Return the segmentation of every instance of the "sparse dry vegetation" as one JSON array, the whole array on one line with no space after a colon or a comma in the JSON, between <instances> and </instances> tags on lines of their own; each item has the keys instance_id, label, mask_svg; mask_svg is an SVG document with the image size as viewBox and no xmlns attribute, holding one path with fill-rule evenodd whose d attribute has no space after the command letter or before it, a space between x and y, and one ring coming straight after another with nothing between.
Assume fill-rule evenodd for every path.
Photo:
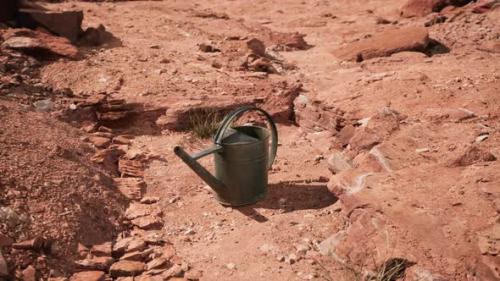
<instances>
[{"instance_id":1,"label":"sparse dry vegetation","mask_svg":"<svg viewBox=\"0 0 500 281\"><path fill-rule=\"evenodd\" d=\"M218 127L224 116L219 111L209 108L205 108L207 109L202 109L194 111L189 114L189 130L196 136L203 139L211 137L216 131Z\"/></svg>"}]
</instances>

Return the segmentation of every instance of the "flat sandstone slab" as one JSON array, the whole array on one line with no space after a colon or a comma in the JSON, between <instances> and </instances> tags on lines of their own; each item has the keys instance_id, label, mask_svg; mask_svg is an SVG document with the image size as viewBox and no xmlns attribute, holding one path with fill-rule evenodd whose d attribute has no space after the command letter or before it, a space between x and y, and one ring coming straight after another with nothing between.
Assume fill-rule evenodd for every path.
<instances>
[{"instance_id":1,"label":"flat sandstone slab","mask_svg":"<svg viewBox=\"0 0 500 281\"><path fill-rule=\"evenodd\" d=\"M404 51L424 51L430 41L427 29L424 27L408 27L388 30L374 35L373 37L349 44L333 51L335 56L343 60L356 61L360 61L372 58L389 56L392 54Z\"/></svg>"}]
</instances>

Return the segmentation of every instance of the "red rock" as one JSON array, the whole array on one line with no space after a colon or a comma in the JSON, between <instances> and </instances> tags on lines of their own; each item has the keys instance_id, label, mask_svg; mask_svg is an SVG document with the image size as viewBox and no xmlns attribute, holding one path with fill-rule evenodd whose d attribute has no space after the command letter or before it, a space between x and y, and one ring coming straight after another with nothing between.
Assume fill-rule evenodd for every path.
<instances>
[{"instance_id":1,"label":"red rock","mask_svg":"<svg viewBox=\"0 0 500 281\"><path fill-rule=\"evenodd\" d=\"M164 272L166 270L162 270L160 271L149 271L139 276L136 277L135 276L133 281L161 281L166 280L161 276L157 274ZM169 281L173 279L168 279Z\"/></svg>"},{"instance_id":2,"label":"red rock","mask_svg":"<svg viewBox=\"0 0 500 281\"><path fill-rule=\"evenodd\" d=\"M163 257L158 257L160 258L153 259L152 261L148 262L146 266L146 270L151 270L156 269L162 267L167 267L168 265L168 259Z\"/></svg>"},{"instance_id":3,"label":"red rock","mask_svg":"<svg viewBox=\"0 0 500 281\"><path fill-rule=\"evenodd\" d=\"M312 100L304 95L300 95L294 100L295 122L303 129L307 132L316 132L326 130L332 132L336 132L337 128L341 126L343 122L342 111L331 107L325 106L316 100Z\"/></svg>"},{"instance_id":4,"label":"red rock","mask_svg":"<svg viewBox=\"0 0 500 281\"><path fill-rule=\"evenodd\" d=\"M199 43L199 47L198 45L200 51L205 52L220 52L220 49L217 48L211 45L203 43L201 43L200 45Z\"/></svg>"},{"instance_id":5,"label":"red rock","mask_svg":"<svg viewBox=\"0 0 500 281\"><path fill-rule=\"evenodd\" d=\"M106 112L97 112L97 116L100 121L117 121L121 119L125 118L131 114L131 112L129 111L110 111Z\"/></svg>"},{"instance_id":6,"label":"red rock","mask_svg":"<svg viewBox=\"0 0 500 281\"><path fill-rule=\"evenodd\" d=\"M84 131L88 133L95 131L97 127L97 124L95 123L84 123L82 127L80 128Z\"/></svg>"},{"instance_id":7,"label":"red rock","mask_svg":"<svg viewBox=\"0 0 500 281\"><path fill-rule=\"evenodd\" d=\"M113 134L110 132L103 132L100 131L92 133L93 136L97 136L111 139L112 137L113 139Z\"/></svg>"},{"instance_id":8,"label":"red rock","mask_svg":"<svg viewBox=\"0 0 500 281\"><path fill-rule=\"evenodd\" d=\"M125 217L130 220L132 220L140 217L149 216L160 216L162 213L161 209L157 207L151 205L135 203L132 203L126 211L125 213Z\"/></svg>"},{"instance_id":9,"label":"red rock","mask_svg":"<svg viewBox=\"0 0 500 281\"><path fill-rule=\"evenodd\" d=\"M404 51L424 51L430 41L426 27L412 26L396 29L390 29L374 35L373 37L349 44L346 46L334 50L334 55L343 60L360 61L372 58L389 56L392 54Z\"/></svg>"},{"instance_id":10,"label":"red rock","mask_svg":"<svg viewBox=\"0 0 500 281\"><path fill-rule=\"evenodd\" d=\"M279 51L288 51L301 50L305 50L310 47L304 39L304 37L307 35L299 33L295 32L296 33L290 33L274 32L270 34L270 41L274 42L277 45L272 49Z\"/></svg>"},{"instance_id":11,"label":"red rock","mask_svg":"<svg viewBox=\"0 0 500 281\"><path fill-rule=\"evenodd\" d=\"M348 144L350 140L353 136L355 132L355 127L351 125L346 125L348 126L343 127L337 135L337 137L336 139L339 144L343 147L344 147Z\"/></svg>"},{"instance_id":12,"label":"red rock","mask_svg":"<svg viewBox=\"0 0 500 281\"><path fill-rule=\"evenodd\" d=\"M481 260L478 265L476 271L476 275L479 281L480 280L491 281L495 281L500 280L500 257L498 256L491 256L483 255L482 257L481 255Z\"/></svg>"},{"instance_id":13,"label":"red rock","mask_svg":"<svg viewBox=\"0 0 500 281\"><path fill-rule=\"evenodd\" d=\"M106 270L110 267L114 260L113 258L109 257L95 257L86 259L83 260L75 261L75 263L79 268L91 270Z\"/></svg>"},{"instance_id":14,"label":"red rock","mask_svg":"<svg viewBox=\"0 0 500 281\"><path fill-rule=\"evenodd\" d=\"M498 159L491 153L480 148L476 146L472 146L468 148L467 148L462 155L451 163L451 166L468 166L479 162L494 161Z\"/></svg>"},{"instance_id":15,"label":"red rock","mask_svg":"<svg viewBox=\"0 0 500 281\"><path fill-rule=\"evenodd\" d=\"M101 244L92 246L91 250L90 250L92 255L95 256L111 256L112 252L112 243L110 242L106 242Z\"/></svg>"},{"instance_id":16,"label":"red rock","mask_svg":"<svg viewBox=\"0 0 500 281\"><path fill-rule=\"evenodd\" d=\"M146 247L146 243L142 238L136 237L126 246L125 252L129 252L136 251L144 250Z\"/></svg>"},{"instance_id":17,"label":"red rock","mask_svg":"<svg viewBox=\"0 0 500 281\"><path fill-rule=\"evenodd\" d=\"M130 178L114 178L114 180L119 191L126 197L133 200L139 200L141 199L146 188L146 185L142 178L132 178L128 177Z\"/></svg>"},{"instance_id":18,"label":"red rock","mask_svg":"<svg viewBox=\"0 0 500 281\"><path fill-rule=\"evenodd\" d=\"M141 262L124 260L122 260L113 264L110 269L110 274L112 277L129 276L134 276L138 275L144 271L145 269L145 264Z\"/></svg>"},{"instance_id":19,"label":"red rock","mask_svg":"<svg viewBox=\"0 0 500 281\"><path fill-rule=\"evenodd\" d=\"M500 6L497 0L481 0L483 1L478 1L475 5L472 11L475 13L485 13L496 8L500 7Z\"/></svg>"},{"instance_id":20,"label":"red rock","mask_svg":"<svg viewBox=\"0 0 500 281\"><path fill-rule=\"evenodd\" d=\"M446 6L448 5L449 0L408 0L401 8L401 16L406 17L420 17L425 16L433 12L438 12Z\"/></svg>"},{"instance_id":21,"label":"red rock","mask_svg":"<svg viewBox=\"0 0 500 281\"><path fill-rule=\"evenodd\" d=\"M95 163L101 164L109 171L111 171L115 173L118 173L118 171L116 163L117 163L119 158L125 154L125 152L122 148L115 146L111 146L105 149L96 151L96 153L91 157L91 161Z\"/></svg>"},{"instance_id":22,"label":"red rock","mask_svg":"<svg viewBox=\"0 0 500 281\"><path fill-rule=\"evenodd\" d=\"M127 253L120 258L120 260L127 260L138 261L142 261L149 255L153 252L153 249L151 248L143 251L135 251L128 253Z\"/></svg>"},{"instance_id":23,"label":"red rock","mask_svg":"<svg viewBox=\"0 0 500 281\"><path fill-rule=\"evenodd\" d=\"M136 160L120 159L119 158L118 167L118 168L123 177L125 175L127 176L140 178L144 176L144 166L141 161Z\"/></svg>"},{"instance_id":24,"label":"red rock","mask_svg":"<svg viewBox=\"0 0 500 281\"><path fill-rule=\"evenodd\" d=\"M360 127L362 128L359 128L351 139L349 143L350 147L353 151L358 152L362 150L369 150L376 145L382 141L382 139L378 132L375 131L371 129L364 127Z\"/></svg>"},{"instance_id":25,"label":"red rock","mask_svg":"<svg viewBox=\"0 0 500 281\"><path fill-rule=\"evenodd\" d=\"M174 264L172 267L162 274L162 278L163 277L169 280L173 280L167 278L177 277L181 276L184 271L183 270L181 266L177 264Z\"/></svg>"},{"instance_id":26,"label":"red rock","mask_svg":"<svg viewBox=\"0 0 500 281\"><path fill-rule=\"evenodd\" d=\"M120 254L137 251L141 251L145 249L146 248L146 244L144 240L139 237L133 236L131 237L127 237L117 241L113 246L113 252L120 255Z\"/></svg>"},{"instance_id":27,"label":"red rock","mask_svg":"<svg viewBox=\"0 0 500 281\"><path fill-rule=\"evenodd\" d=\"M366 172L361 170L349 169L342 172L331 177L327 185L328 189L333 193L338 196L345 194L354 194L364 189L366 180L369 176L373 174L372 172Z\"/></svg>"},{"instance_id":28,"label":"red rock","mask_svg":"<svg viewBox=\"0 0 500 281\"><path fill-rule=\"evenodd\" d=\"M72 275L70 279L70 281L104 281L105 279L105 273L101 271L82 271L84 272L79 272Z\"/></svg>"},{"instance_id":29,"label":"red rock","mask_svg":"<svg viewBox=\"0 0 500 281\"><path fill-rule=\"evenodd\" d=\"M89 251L89 249L87 247L80 243L78 243L77 248L77 252L79 257L83 259L84 258L88 255Z\"/></svg>"},{"instance_id":30,"label":"red rock","mask_svg":"<svg viewBox=\"0 0 500 281\"><path fill-rule=\"evenodd\" d=\"M37 271L36 270L33 266L29 265L26 269L24 269L22 273L23 281L38 281L37 275Z\"/></svg>"},{"instance_id":31,"label":"red rock","mask_svg":"<svg viewBox=\"0 0 500 281\"><path fill-rule=\"evenodd\" d=\"M271 61L272 60L262 57L254 60L249 63L248 64L248 69L252 71L270 73L278 73L278 72L274 67Z\"/></svg>"},{"instance_id":32,"label":"red rock","mask_svg":"<svg viewBox=\"0 0 500 281\"><path fill-rule=\"evenodd\" d=\"M161 218L150 216L146 216L144 217L137 218L133 220L132 219L132 223L142 229L148 230L153 229L159 229L163 226L163 222Z\"/></svg>"},{"instance_id":33,"label":"red rock","mask_svg":"<svg viewBox=\"0 0 500 281\"><path fill-rule=\"evenodd\" d=\"M188 280L193 280L193 281L202 279L203 273L201 270L190 270L184 274L184 278Z\"/></svg>"},{"instance_id":34,"label":"red rock","mask_svg":"<svg viewBox=\"0 0 500 281\"><path fill-rule=\"evenodd\" d=\"M104 148L108 146L111 142L111 141L109 138L97 136L91 136L90 138L89 136L89 141L97 147L100 148Z\"/></svg>"},{"instance_id":35,"label":"red rock","mask_svg":"<svg viewBox=\"0 0 500 281\"><path fill-rule=\"evenodd\" d=\"M334 174L340 173L341 171L346 170L352 168L352 166L349 161L342 153L337 151L332 154L332 155L328 157L327 161L328 165L328 169Z\"/></svg>"},{"instance_id":36,"label":"red rock","mask_svg":"<svg viewBox=\"0 0 500 281\"><path fill-rule=\"evenodd\" d=\"M99 26L93 26L87 27L87 28L81 35L78 41L79 45L92 46L98 46L106 43L111 41L115 38L114 37L110 32L106 31L105 27L101 24L97 25Z\"/></svg>"},{"instance_id":37,"label":"red rock","mask_svg":"<svg viewBox=\"0 0 500 281\"><path fill-rule=\"evenodd\" d=\"M81 25L83 18L83 11L53 11L45 10L23 9L19 10L18 18L21 26L34 27L40 26L55 34L66 38L73 42L76 42L81 32Z\"/></svg>"},{"instance_id":38,"label":"red rock","mask_svg":"<svg viewBox=\"0 0 500 281\"><path fill-rule=\"evenodd\" d=\"M49 281L68 281L68 278L64 277L50 277L46 280Z\"/></svg>"},{"instance_id":39,"label":"red rock","mask_svg":"<svg viewBox=\"0 0 500 281\"><path fill-rule=\"evenodd\" d=\"M275 122L280 123L288 123L293 122L294 113L293 109L294 105L294 101L300 93L302 89L302 84L295 84L290 86L286 85L283 90L278 91L275 93L270 93L268 97L266 98L262 108L270 114Z\"/></svg>"},{"instance_id":40,"label":"red rock","mask_svg":"<svg viewBox=\"0 0 500 281\"><path fill-rule=\"evenodd\" d=\"M478 246L481 252L481 254L485 255L498 256L500 253L500 223L496 223L488 229L482 232L478 237Z\"/></svg>"},{"instance_id":41,"label":"red rock","mask_svg":"<svg viewBox=\"0 0 500 281\"><path fill-rule=\"evenodd\" d=\"M356 156L353 160L354 165L358 170L368 172L381 172L386 170L391 171L390 167L384 168L384 166L376 155L383 157L382 153L378 150L378 146L371 149L370 152L362 152ZM380 160L385 161L385 157ZM386 167L389 164L384 163Z\"/></svg>"},{"instance_id":42,"label":"red rock","mask_svg":"<svg viewBox=\"0 0 500 281\"><path fill-rule=\"evenodd\" d=\"M20 29L7 29L6 31L0 32L4 39L4 41L1 46L27 52L35 56L44 56L48 53L71 58L76 58L78 55L78 49L69 42L66 38L54 36L50 34L38 30Z\"/></svg>"},{"instance_id":43,"label":"red rock","mask_svg":"<svg viewBox=\"0 0 500 281\"><path fill-rule=\"evenodd\" d=\"M438 121L445 120L455 122L460 122L472 118L476 116L473 112L463 108L430 108L426 110L424 116L433 121Z\"/></svg>"},{"instance_id":44,"label":"red rock","mask_svg":"<svg viewBox=\"0 0 500 281\"><path fill-rule=\"evenodd\" d=\"M113 143L120 144L131 144L131 138L127 136L119 135L121 136L115 136L117 137L113 138Z\"/></svg>"}]
</instances>

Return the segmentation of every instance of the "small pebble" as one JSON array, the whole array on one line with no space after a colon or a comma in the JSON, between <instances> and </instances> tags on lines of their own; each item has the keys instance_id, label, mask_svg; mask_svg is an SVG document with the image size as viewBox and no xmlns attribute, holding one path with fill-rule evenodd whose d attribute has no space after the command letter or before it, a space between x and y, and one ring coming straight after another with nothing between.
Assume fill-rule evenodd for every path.
<instances>
[{"instance_id":1,"label":"small pebble","mask_svg":"<svg viewBox=\"0 0 500 281\"><path fill-rule=\"evenodd\" d=\"M481 134L483 135L479 135L475 140L476 143L479 143L487 139L488 139L489 135L490 134Z\"/></svg>"},{"instance_id":2,"label":"small pebble","mask_svg":"<svg viewBox=\"0 0 500 281\"><path fill-rule=\"evenodd\" d=\"M227 265L226 263L226 268L228 268L230 270L235 270L236 269L236 265L233 263L228 263Z\"/></svg>"},{"instance_id":3,"label":"small pebble","mask_svg":"<svg viewBox=\"0 0 500 281\"><path fill-rule=\"evenodd\" d=\"M414 151L417 153L422 153L431 151L429 149L429 148L419 148Z\"/></svg>"}]
</instances>

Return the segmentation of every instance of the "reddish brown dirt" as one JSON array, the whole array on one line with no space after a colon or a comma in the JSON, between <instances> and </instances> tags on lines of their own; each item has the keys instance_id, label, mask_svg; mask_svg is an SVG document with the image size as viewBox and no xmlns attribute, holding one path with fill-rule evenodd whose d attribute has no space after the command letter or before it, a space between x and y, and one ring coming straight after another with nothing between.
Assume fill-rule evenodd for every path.
<instances>
[{"instance_id":1,"label":"reddish brown dirt","mask_svg":"<svg viewBox=\"0 0 500 281\"><path fill-rule=\"evenodd\" d=\"M17 242L42 237L54 243L41 252L28 252L13 249L4 253L11 268L22 267L31 264L42 270L42 274L47 275L49 269L65 273L74 268L71 262L75 257L77 242L87 245L99 244L110 240L118 234L121 214L126 203L123 197L112 184L111 180L105 171L93 166L87 155L94 149L78 140L81 133L68 125L42 113L31 112L30 110L19 108L16 102L0 101L1 114L0 118L2 123L0 139L1 155L0 170L2 177L0 181L1 191L2 217L1 232Z\"/></svg>"},{"instance_id":2,"label":"reddish brown dirt","mask_svg":"<svg viewBox=\"0 0 500 281\"><path fill-rule=\"evenodd\" d=\"M85 130L90 122L98 122L113 129L113 135L130 135L130 143L106 155L118 153L100 165L88 164L115 177L126 171L144 179L147 195L161 198L156 204L162 211L161 236L172 244L177 253L202 280L364 280L372 272L383 272L379 266L396 258L404 260L406 276L374 280L500 280L499 243L500 213L500 132L500 54L498 50L500 8L473 13L474 4L453 8L444 8L440 14L409 18L400 18L400 1L253 1L210 1L170 1L99 3L74 2L45 5L52 9L82 9L85 13L84 26L95 26L102 23L118 40L101 48L81 47L82 59L53 61L41 67L41 79L57 91L70 87L75 97L58 98L58 109L69 107L69 102L77 103L77 111L65 110L64 120ZM256 103L271 110L288 112L290 104L288 90L300 84L302 88L294 103L295 126L283 118L278 126L280 141L277 160L270 172L269 194L263 201L249 207L229 208L220 205L202 181L173 154L173 147L180 144L192 153L210 144L170 125L186 122L186 112L194 108L226 108L235 104ZM44 129L54 131L53 143L68 142L59 145L65 151L82 144L73 128L53 120L50 114L27 112L6 101L6 119L27 127L23 140L47 139ZM378 42L376 56L359 62L336 56L336 50L366 45L385 31L425 25L430 38L425 47L399 52L396 39L388 44L398 52L384 52L384 42ZM119 212L122 205L110 199L116 192L102 194L102 190L113 188L93 184L94 188L100 188L96 224L101 226L108 218L104 208ZM99 241L85 241L77 229L88 228L87 224L76 225L70 220L68 228L75 234L67 241L91 244L115 240L112 223L106 232L89 236ZM267 54L258 56L261 73L251 71L256 56L247 49L246 40L256 38L265 42ZM51 152L28 144L29 149L5 151L22 158L37 159ZM47 162L48 175L58 169L80 171L68 164ZM106 114L117 100L132 113ZM20 147L24 144L7 125L7 138ZM116 166L116 156L139 161L124 167ZM93 183L83 179L89 171L74 173L75 182ZM23 269L29 264L17 259L16 268ZM208 157L200 162L212 169L212 164ZM15 114L20 114L32 122L21 122ZM90 151L84 150L77 159L85 159ZM96 145L106 147L106 139L100 139ZM85 107L89 100L104 100ZM32 170L38 171L38 165L26 164ZM439 16L447 17L444 23L436 20ZM34 224L30 239L38 231ZM143 235L136 228L129 233ZM155 280L149 275L142 280Z\"/></svg>"}]
</instances>

